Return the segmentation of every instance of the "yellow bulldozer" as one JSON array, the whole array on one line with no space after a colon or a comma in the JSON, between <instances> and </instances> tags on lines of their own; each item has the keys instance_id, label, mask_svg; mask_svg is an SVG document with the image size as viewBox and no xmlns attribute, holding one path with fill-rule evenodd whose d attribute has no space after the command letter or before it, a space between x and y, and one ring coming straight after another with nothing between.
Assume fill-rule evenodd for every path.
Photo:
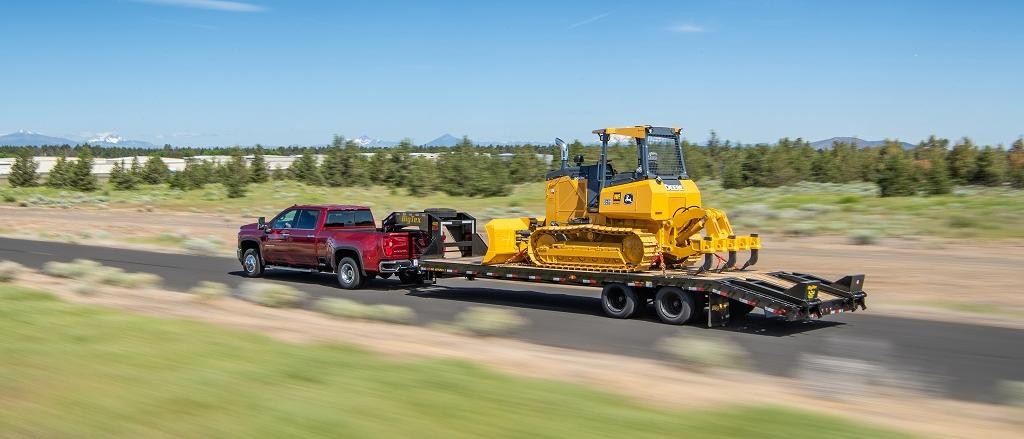
<instances>
[{"instance_id":1,"label":"yellow bulldozer","mask_svg":"<svg viewBox=\"0 0 1024 439\"><path fill-rule=\"evenodd\" d=\"M610 272L634 272L672 268L693 268L697 271L736 269L738 251L750 251L750 257L738 270L756 264L761 243L758 235L735 236L725 212L703 205L699 189L687 174L680 138L681 128L642 126L595 129L601 143L600 157L597 164L585 165L582 154L573 159L575 166L569 166L568 146L560 140L555 141L561 148L561 167L546 175L545 194L546 216L542 218L513 218L492 220L485 226L489 243L483 263L487 265L516 264L550 268ZM609 144L622 142L635 146L637 163L613 164L609 158Z\"/></svg>"}]
</instances>

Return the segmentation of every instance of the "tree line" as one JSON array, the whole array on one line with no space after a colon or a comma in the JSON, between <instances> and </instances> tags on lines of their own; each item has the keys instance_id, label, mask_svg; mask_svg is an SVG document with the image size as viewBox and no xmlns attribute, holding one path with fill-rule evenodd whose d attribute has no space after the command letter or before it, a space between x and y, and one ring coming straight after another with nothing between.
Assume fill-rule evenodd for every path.
<instances>
[{"instance_id":1,"label":"tree line","mask_svg":"<svg viewBox=\"0 0 1024 439\"><path fill-rule=\"evenodd\" d=\"M184 169L177 172L171 172L159 155L152 155L143 164L135 157L129 162L115 162L109 176L109 183L115 190L132 190L143 184L167 184L171 189L196 190L213 183L223 183L230 198L245 196L248 184L279 180L292 180L315 186L341 187L364 186L375 184L407 188L411 195L423 195L437 191L456 196L499 196L509 194L512 185L541 180L549 166L537 157L535 148L524 146L512 148L513 156L507 161L477 147L467 138L434 161L411 154L419 150L407 139L394 148L378 149L367 159L356 142L336 135L330 146L322 149L307 148L286 168L270 168L264 156L266 152L259 144L252 151L253 159L247 163L240 147L225 151L230 158L224 163L186 157ZM32 158L37 151L27 147L19 152L7 179L12 187L28 187L42 184L50 187L86 191L98 190L100 184L91 172L95 148L81 147L73 150L75 159L61 155L43 182L38 172L38 164ZM323 154L322 160L317 161L317 153Z\"/></svg>"},{"instance_id":2,"label":"tree line","mask_svg":"<svg viewBox=\"0 0 1024 439\"><path fill-rule=\"evenodd\" d=\"M367 159L360 144L336 135L329 147L296 149L300 156L286 169L269 168L265 159L266 150L260 144L250 151L255 158L247 163L240 148L202 150L204 154L221 153L232 157L225 164L187 157L185 169L171 173L161 159L166 150L142 150L153 154L143 164L134 159L128 163L116 163L109 178L114 189L129 190L141 184L166 184L175 189L194 190L212 183L223 183L231 197L245 196L247 184L278 180L296 180L310 185L336 187L376 185L407 188L413 196L438 191L457 196L498 196L508 194L514 184L542 180L549 166L535 156L539 153L553 154L552 168L560 163L560 152L552 146L478 146L465 137L457 146L443 149L437 161L411 155L426 150L405 139L397 147L368 149L374 154ZM836 141L829 149L815 149L808 141L784 138L773 144L736 144L720 140L714 132L705 144L682 142L689 178L719 180L725 188L774 187L805 181L844 183L860 181L878 183L882 196L949 193L954 185L975 185L1024 187L1024 139L1017 139L1010 148L977 146L967 137L955 142L932 136L908 150L894 139L874 148ZM85 146L71 149L76 158L72 160L63 151L45 181L41 183L33 157L40 149L20 148L8 180L12 186L42 185L86 191L96 190L98 183L89 171L97 147ZM634 144L614 144L609 147L609 160L620 169L629 169L636 162ZM569 147L569 156L583 155L587 163L595 163L601 151L596 144L585 145L577 139ZM508 161L496 157L504 151L514 154ZM318 163L316 153L325 156Z\"/></svg>"}]
</instances>

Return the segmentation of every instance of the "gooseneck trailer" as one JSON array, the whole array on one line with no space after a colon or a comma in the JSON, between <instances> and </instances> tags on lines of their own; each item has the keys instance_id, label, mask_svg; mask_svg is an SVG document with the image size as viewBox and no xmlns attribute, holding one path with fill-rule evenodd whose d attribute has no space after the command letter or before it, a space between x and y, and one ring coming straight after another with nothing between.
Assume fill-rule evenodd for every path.
<instances>
[{"instance_id":1,"label":"gooseneck trailer","mask_svg":"<svg viewBox=\"0 0 1024 439\"><path fill-rule=\"evenodd\" d=\"M629 318L635 316L652 304L660 320L671 325L702 321L710 327L726 325L730 318L748 313L756 307L773 316L790 321L805 320L865 308L864 274L848 275L834 281L810 274L786 271L762 271L697 267L692 269L637 272L605 272L568 269L556 269L514 264L483 265L482 256L486 251L485 240L477 233L475 219L467 214L445 209L436 209L422 212L395 212L388 220L401 218L405 224L416 228L424 234L420 242L429 244L422 247L416 264L421 280L431 282L443 278L489 279L531 283L544 283L601 288L601 305L606 315L616 318Z\"/></svg>"}]
</instances>

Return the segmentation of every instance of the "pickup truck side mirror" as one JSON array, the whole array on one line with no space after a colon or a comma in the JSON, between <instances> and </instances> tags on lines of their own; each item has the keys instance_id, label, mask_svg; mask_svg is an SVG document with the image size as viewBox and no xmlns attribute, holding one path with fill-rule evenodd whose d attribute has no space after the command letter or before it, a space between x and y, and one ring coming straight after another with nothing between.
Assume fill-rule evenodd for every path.
<instances>
[{"instance_id":1,"label":"pickup truck side mirror","mask_svg":"<svg viewBox=\"0 0 1024 439\"><path fill-rule=\"evenodd\" d=\"M259 217L257 221L258 228L261 230L265 231L267 230L267 226L265 217Z\"/></svg>"}]
</instances>

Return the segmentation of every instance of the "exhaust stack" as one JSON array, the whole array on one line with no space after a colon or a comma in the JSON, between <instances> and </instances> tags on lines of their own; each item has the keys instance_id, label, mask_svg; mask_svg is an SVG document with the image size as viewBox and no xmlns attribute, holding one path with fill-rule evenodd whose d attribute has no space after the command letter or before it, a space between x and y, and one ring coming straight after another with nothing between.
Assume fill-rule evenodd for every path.
<instances>
[{"instance_id":1,"label":"exhaust stack","mask_svg":"<svg viewBox=\"0 0 1024 439\"><path fill-rule=\"evenodd\" d=\"M561 154L561 170L567 169L569 160L568 155L568 144L560 138L555 138L555 144L560 148Z\"/></svg>"}]
</instances>

